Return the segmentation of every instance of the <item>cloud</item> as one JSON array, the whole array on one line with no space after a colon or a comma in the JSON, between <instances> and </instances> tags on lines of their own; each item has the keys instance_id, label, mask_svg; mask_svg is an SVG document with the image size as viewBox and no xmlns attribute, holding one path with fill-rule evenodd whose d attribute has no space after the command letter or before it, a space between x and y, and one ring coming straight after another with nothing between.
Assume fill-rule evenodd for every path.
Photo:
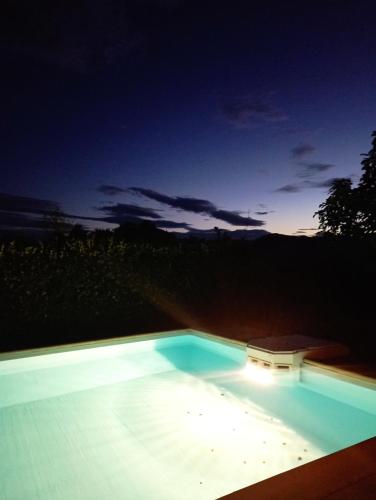
<instances>
[{"instance_id":1,"label":"cloud","mask_svg":"<svg viewBox=\"0 0 376 500\"><path fill-rule=\"evenodd\" d=\"M114 205L98 207L97 210L105 213L111 216L122 216L141 217L145 217L155 219L161 219L161 216L153 209L132 204L118 203Z\"/></svg>"},{"instance_id":2,"label":"cloud","mask_svg":"<svg viewBox=\"0 0 376 500\"><path fill-rule=\"evenodd\" d=\"M178 222L164 219L157 213L156 209L152 209L132 204L125 204L119 203L114 205L99 207L96 209L107 214L103 217L93 217L72 215L66 214L67 218L87 220L110 223L119 225L127 223L139 223L147 221L162 229L190 229L190 224L183 222ZM151 221L148 219L154 219Z\"/></svg>"},{"instance_id":3,"label":"cloud","mask_svg":"<svg viewBox=\"0 0 376 500\"><path fill-rule=\"evenodd\" d=\"M312 177L318 174L325 172L330 169L334 168L335 166L334 164L326 163L306 163L302 162L298 164L303 168L297 175L298 177L305 178Z\"/></svg>"},{"instance_id":4,"label":"cloud","mask_svg":"<svg viewBox=\"0 0 376 500\"><path fill-rule=\"evenodd\" d=\"M0 211L0 229L7 228L30 229L28 228L36 229L47 228L48 225L47 222L38 216L29 216L24 214L7 212Z\"/></svg>"},{"instance_id":5,"label":"cloud","mask_svg":"<svg viewBox=\"0 0 376 500\"><path fill-rule=\"evenodd\" d=\"M228 123L236 128L244 129L267 123L283 122L289 119L288 115L275 106L270 100L270 96L253 97L249 96L244 96L242 97L234 98L223 103L221 107L221 111Z\"/></svg>"},{"instance_id":6,"label":"cloud","mask_svg":"<svg viewBox=\"0 0 376 500\"><path fill-rule=\"evenodd\" d=\"M36 198L13 195L4 193L0 193L0 210L12 212L16 212L38 214L48 214L59 210L59 205L55 202L48 200L40 199Z\"/></svg>"},{"instance_id":7,"label":"cloud","mask_svg":"<svg viewBox=\"0 0 376 500\"><path fill-rule=\"evenodd\" d=\"M29 197L25 197L11 194L0 193L0 228L5 229L10 229L18 231L33 230L50 230L51 223L48 217L57 213L63 217L66 215L60 210L59 204L53 201ZM70 224L66 223L66 228L70 228Z\"/></svg>"},{"instance_id":8,"label":"cloud","mask_svg":"<svg viewBox=\"0 0 376 500\"><path fill-rule=\"evenodd\" d=\"M190 224L183 222L177 222L169 220L159 220L154 222L156 226L162 229L187 229L187 230L191 228Z\"/></svg>"},{"instance_id":9,"label":"cloud","mask_svg":"<svg viewBox=\"0 0 376 500\"><path fill-rule=\"evenodd\" d=\"M256 227L264 225L265 223L264 221L253 219L249 217L245 217L240 215L239 211L215 210L210 215L215 218L221 220L230 224L234 226L249 226Z\"/></svg>"},{"instance_id":10,"label":"cloud","mask_svg":"<svg viewBox=\"0 0 376 500\"><path fill-rule=\"evenodd\" d=\"M130 191L171 207L172 208L210 216L228 223L235 226L253 226L255 227L264 225L264 221L242 216L239 211L231 211L219 209L211 202L208 200L189 197L173 197L162 194L153 190L135 187L133 187L128 190Z\"/></svg>"},{"instance_id":11,"label":"cloud","mask_svg":"<svg viewBox=\"0 0 376 500\"><path fill-rule=\"evenodd\" d=\"M300 235L311 236L309 237L315 236L318 231L318 228L300 228L295 231L294 235Z\"/></svg>"},{"instance_id":12,"label":"cloud","mask_svg":"<svg viewBox=\"0 0 376 500\"><path fill-rule=\"evenodd\" d=\"M116 186L108 185L102 185L97 188L97 191L103 194L111 196L115 196L124 193L126 193L126 189L121 188Z\"/></svg>"},{"instance_id":13,"label":"cloud","mask_svg":"<svg viewBox=\"0 0 376 500\"><path fill-rule=\"evenodd\" d=\"M299 160L308 155L314 152L316 149L315 147L308 143L300 143L299 145L291 149L291 155L293 159L298 160Z\"/></svg>"},{"instance_id":14,"label":"cloud","mask_svg":"<svg viewBox=\"0 0 376 500\"><path fill-rule=\"evenodd\" d=\"M276 189L275 192L292 193L300 192L301 191L301 187L299 185L293 184L288 184Z\"/></svg>"},{"instance_id":15,"label":"cloud","mask_svg":"<svg viewBox=\"0 0 376 500\"><path fill-rule=\"evenodd\" d=\"M330 188L333 184L333 183L342 178L335 177L333 177L328 179L319 181L313 181L307 180L303 182L304 187L309 188Z\"/></svg>"},{"instance_id":16,"label":"cloud","mask_svg":"<svg viewBox=\"0 0 376 500\"><path fill-rule=\"evenodd\" d=\"M275 189L274 192L295 193L302 191L304 189L319 188L317 189L330 188L335 181L342 178L333 177L325 180L315 181L309 180L305 180L299 183L293 184L288 184L279 188ZM348 177L349 181L351 179Z\"/></svg>"},{"instance_id":17,"label":"cloud","mask_svg":"<svg viewBox=\"0 0 376 500\"><path fill-rule=\"evenodd\" d=\"M216 206L214 204L207 200L190 197L172 197L165 195L153 190L135 187L133 187L128 190L134 193L139 194L160 203L168 205L172 208L179 209L195 213L202 213L200 214L210 213L215 210L216 210Z\"/></svg>"},{"instance_id":18,"label":"cloud","mask_svg":"<svg viewBox=\"0 0 376 500\"><path fill-rule=\"evenodd\" d=\"M162 229L184 229L188 230L192 227L187 223L162 219L157 210L132 204L124 204L120 203L113 205L99 207L97 210L105 214L104 216L96 217L65 213L59 210L59 205L53 201L0 193L0 229L24 230L31 229L36 230L49 229L49 220L42 217L54 214L57 211L66 220L90 221L104 223L102 222L120 225L126 223L139 223L152 219L153 224ZM66 224L67 230L71 224Z\"/></svg>"},{"instance_id":19,"label":"cloud","mask_svg":"<svg viewBox=\"0 0 376 500\"><path fill-rule=\"evenodd\" d=\"M0 222L3 221L3 225L9 227L28 227L39 228L46 227L46 222L30 215L48 216L58 211L63 218L72 220L82 220L114 224L135 223L151 220L158 227L168 229L191 229L191 224L163 219L160 213L161 209L155 209L128 203L119 203L101 206L96 208L104 216L89 216L72 214L61 211L59 205L53 201L0 193ZM109 187L111 192L131 192L148 198L175 209L205 215L228 223L234 226L251 227L258 227L264 225L264 221L242 216L240 211L231 211L220 209L208 200L190 197L172 197L152 190L141 188L124 189L113 186L103 185L107 192Z\"/></svg>"},{"instance_id":20,"label":"cloud","mask_svg":"<svg viewBox=\"0 0 376 500\"><path fill-rule=\"evenodd\" d=\"M151 222L157 227L164 229L174 228L179 229L189 229L190 225L184 222L178 222L162 219L156 219L150 220L142 217L130 215L123 214L115 215L110 215L102 217L96 217L84 216L68 214L64 214L67 219L72 219L85 220L97 222L102 222L119 225L130 223L135 224L145 222Z\"/></svg>"}]
</instances>

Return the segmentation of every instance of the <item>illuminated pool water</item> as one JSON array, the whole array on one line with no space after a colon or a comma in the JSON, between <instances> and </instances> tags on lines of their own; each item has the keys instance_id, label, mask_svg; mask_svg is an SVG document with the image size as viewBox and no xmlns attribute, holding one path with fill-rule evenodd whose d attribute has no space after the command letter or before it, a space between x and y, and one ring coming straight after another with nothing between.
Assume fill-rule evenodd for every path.
<instances>
[{"instance_id":1,"label":"illuminated pool water","mask_svg":"<svg viewBox=\"0 0 376 500\"><path fill-rule=\"evenodd\" d=\"M376 435L375 390L346 383L304 368L300 381L288 374L280 374L273 380L256 379L245 368L246 350L199 337L188 331L184 335L102 346L0 361L0 498L4 500L129 499L213 499Z\"/></svg>"}]
</instances>

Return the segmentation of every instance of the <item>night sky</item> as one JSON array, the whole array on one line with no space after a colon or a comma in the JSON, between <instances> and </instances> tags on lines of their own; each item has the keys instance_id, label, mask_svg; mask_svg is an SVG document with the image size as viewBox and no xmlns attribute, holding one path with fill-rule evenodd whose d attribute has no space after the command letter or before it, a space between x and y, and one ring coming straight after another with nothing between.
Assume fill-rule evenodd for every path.
<instances>
[{"instance_id":1,"label":"night sky","mask_svg":"<svg viewBox=\"0 0 376 500\"><path fill-rule=\"evenodd\" d=\"M87 227L116 227L114 223L144 219L154 221L159 227L177 230L224 228L229 229L259 229L288 234L313 234L318 222L312 216L326 196L332 178L351 176L356 183L360 175L361 154L369 151L371 133L376 127L376 4L371 1L344 1L259 2L174 0L102 1L9 1L2 1L0 27L1 81L0 228L39 228L42 216L57 208Z\"/></svg>"}]
</instances>

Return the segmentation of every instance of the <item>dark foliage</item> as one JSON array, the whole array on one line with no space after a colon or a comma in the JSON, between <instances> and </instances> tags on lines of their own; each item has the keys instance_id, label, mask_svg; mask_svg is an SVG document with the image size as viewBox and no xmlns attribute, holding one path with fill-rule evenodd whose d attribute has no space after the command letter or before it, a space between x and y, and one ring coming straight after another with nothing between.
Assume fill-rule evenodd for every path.
<instances>
[{"instance_id":1,"label":"dark foliage","mask_svg":"<svg viewBox=\"0 0 376 500\"><path fill-rule=\"evenodd\" d=\"M365 159L362 162L362 169L363 173L357 187L352 187L352 183L350 179L335 179L332 183L327 200L320 205L319 209L314 215L319 217L319 228L324 231L337 235L355 237L365 237L376 236L376 130L372 134L372 149L365 155Z\"/></svg>"},{"instance_id":2,"label":"dark foliage","mask_svg":"<svg viewBox=\"0 0 376 500\"><path fill-rule=\"evenodd\" d=\"M374 131L372 135L373 138L372 143L372 147L362 162L362 169L363 173L359 183L357 196L359 201L360 223L365 235L376 235L376 131Z\"/></svg>"},{"instance_id":3,"label":"dark foliage","mask_svg":"<svg viewBox=\"0 0 376 500\"><path fill-rule=\"evenodd\" d=\"M352 183L350 179L343 178L334 180L329 190L329 195L326 201L320 204L319 210L314 214L319 216L319 226L321 230L329 232L336 235L349 236L356 236L360 230L357 218L358 206L356 193L352 188Z\"/></svg>"},{"instance_id":4,"label":"dark foliage","mask_svg":"<svg viewBox=\"0 0 376 500\"><path fill-rule=\"evenodd\" d=\"M254 335L299 333L334 338L349 343L357 353L372 356L376 346L374 338L374 299L370 291L376 280L376 247L371 241L329 237L315 238L270 235L253 242L224 240L208 242L192 241L171 242L167 245L144 243L131 243L117 240L108 232L103 231L80 239L68 238L63 242L53 241L36 245L4 244L0 252L0 341L2 350L67 342L188 326L245 339Z\"/></svg>"},{"instance_id":5,"label":"dark foliage","mask_svg":"<svg viewBox=\"0 0 376 500\"><path fill-rule=\"evenodd\" d=\"M119 225L113 232L116 239L134 243L142 243L167 244L175 240L174 235L166 231L157 228L152 222L145 221L138 223L124 223Z\"/></svg>"}]
</instances>

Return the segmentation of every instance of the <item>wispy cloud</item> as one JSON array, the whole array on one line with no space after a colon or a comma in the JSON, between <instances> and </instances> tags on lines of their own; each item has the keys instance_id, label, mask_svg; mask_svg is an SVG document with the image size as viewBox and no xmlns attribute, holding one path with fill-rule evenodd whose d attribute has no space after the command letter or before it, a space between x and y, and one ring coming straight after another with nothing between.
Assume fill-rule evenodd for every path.
<instances>
[{"instance_id":1,"label":"wispy cloud","mask_svg":"<svg viewBox=\"0 0 376 500\"><path fill-rule=\"evenodd\" d=\"M15 195L0 193L0 229L25 230L32 229L39 230L44 229L48 230L49 226L48 220L43 216L48 216L58 212L65 220L76 221L88 221L114 224L118 225L126 223L140 223L150 219L157 227L164 229L184 229L188 230L192 227L188 223L163 219L159 212L160 210L148 208L133 204L126 204L120 203L96 208L105 215L96 217L92 216L80 215L67 213L61 210L59 204L53 201ZM71 224L66 224L67 230Z\"/></svg>"},{"instance_id":2,"label":"wispy cloud","mask_svg":"<svg viewBox=\"0 0 376 500\"><path fill-rule=\"evenodd\" d=\"M316 149L314 146L308 143L301 143L295 147L291 149L291 157L295 160L300 160L310 154L314 152Z\"/></svg>"},{"instance_id":3,"label":"wispy cloud","mask_svg":"<svg viewBox=\"0 0 376 500\"><path fill-rule=\"evenodd\" d=\"M327 171L330 169L334 168L336 166L333 164L316 162L318 163L308 163L302 162L298 165L303 168L297 173L298 178L299 177L304 178L312 177L319 174Z\"/></svg>"},{"instance_id":4,"label":"wispy cloud","mask_svg":"<svg viewBox=\"0 0 376 500\"><path fill-rule=\"evenodd\" d=\"M287 184L283 186L282 186L279 188L275 189L275 192L290 193L296 193L300 191L301 191L301 186L300 186L296 184Z\"/></svg>"},{"instance_id":5,"label":"wispy cloud","mask_svg":"<svg viewBox=\"0 0 376 500\"><path fill-rule=\"evenodd\" d=\"M140 217L144 217L154 219L160 219L162 218L155 209L153 209L132 204L116 203L118 204L99 207L96 209L102 212L111 216L123 216Z\"/></svg>"},{"instance_id":6,"label":"wispy cloud","mask_svg":"<svg viewBox=\"0 0 376 500\"><path fill-rule=\"evenodd\" d=\"M335 177L331 177L333 178L325 179L327 180L313 181L307 180L303 182L304 187L309 188L330 188L333 184L336 181L341 178Z\"/></svg>"},{"instance_id":7,"label":"wispy cloud","mask_svg":"<svg viewBox=\"0 0 376 500\"><path fill-rule=\"evenodd\" d=\"M115 196L121 194L126 193L127 190L116 186L103 184L97 188L97 191L103 194L111 196Z\"/></svg>"},{"instance_id":8,"label":"wispy cloud","mask_svg":"<svg viewBox=\"0 0 376 500\"><path fill-rule=\"evenodd\" d=\"M271 211L256 211L255 214L258 215L267 215L274 212L274 210L269 210Z\"/></svg>"},{"instance_id":9,"label":"wispy cloud","mask_svg":"<svg viewBox=\"0 0 376 500\"><path fill-rule=\"evenodd\" d=\"M129 191L146 197L160 203L168 205L172 208L179 209L195 213L210 213L215 210L216 210L216 206L208 200L200 199L192 197L172 197L158 192L153 190L143 188L135 187L131 187Z\"/></svg>"},{"instance_id":10,"label":"wispy cloud","mask_svg":"<svg viewBox=\"0 0 376 500\"><path fill-rule=\"evenodd\" d=\"M19 231L30 230L49 230L50 224L48 217L57 213L62 214L59 204L53 201L31 197L27 197L4 193L0 193L0 229L10 229ZM66 228L70 228L70 224L66 223Z\"/></svg>"},{"instance_id":11,"label":"wispy cloud","mask_svg":"<svg viewBox=\"0 0 376 500\"><path fill-rule=\"evenodd\" d=\"M318 228L300 228L295 231L294 235L303 235L314 236L315 234L318 230Z\"/></svg>"},{"instance_id":12,"label":"wispy cloud","mask_svg":"<svg viewBox=\"0 0 376 500\"><path fill-rule=\"evenodd\" d=\"M119 225L124 223L133 222L152 221L158 227L166 229L190 229L191 225L183 221L176 221L164 219L160 213L163 209L150 208L131 203L119 203L100 206L95 209L103 215L97 216L90 216L67 213L61 210L59 204L53 201L0 193L0 224L7 227L42 228L47 226L42 217L50 215L58 211L62 217L70 221L79 220L115 224ZM190 197L172 197L152 190L141 188L132 188L126 189L113 186L103 185L106 189L99 192L124 193L132 193L161 203L177 210L205 215L213 219L217 219L236 227L258 227L264 225L264 221L242 216L241 211L233 211L221 209L208 200Z\"/></svg>"},{"instance_id":13,"label":"wispy cloud","mask_svg":"<svg viewBox=\"0 0 376 500\"><path fill-rule=\"evenodd\" d=\"M236 211L216 210L209 214L216 219L221 220L230 224L234 226L247 226L258 227L263 225L266 223L263 221L254 219L250 217L245 217L240 214L240 212Z\"/></svg>"},{"instance_id":14,"label":"wispy cloud","mask_svg":"<svg viewBox=\"0 0 376 500\"><path fill-rule=\"evenodd\" d=\"M271 95L258 96L260 97L248 96L243 96L230 99L222 103L221 108L222 113L228 123L236 128L244 129L267 123L283 122L289 119L288 115L272 103Z\"/></svg>"},{"instance_id":15,"label":"wispy cloud","mask_svg":"<svg viewBox=\"0 0 376 500\"><path fill-rule=\"evenodd\" d=\"M295 193L300 192L305 189L318 188L318 189L323 188L330 188L336 180L340 178L334 177L328 179L316 181L309 180L305 180L299 183L293 184L288 184L274 190L274 192L289 193Z\"/></svg>"},{"instance_id":16,"label":"wispy cloud","mask_svg":"<svg viewBox=\"0 0 376 500\"><path fill-rule=\"evenodd\" d=\"M53 201L29 197L25 197L21 196L3 193L0 193L0 210L14 212L38 214L45 214L57 211L60 207L57 203Z\"/></svg>"},{"instance_id":17,"label":"wispy cloud","mask_svg":"<svg viewBox=\"0 0 376 500\"><path fill-rule=\"evenodd\" d=\"M27 215L23 213L18 213L4 212L0 211L0 229L8 228L12 228L27 229L31 228L36 229L47 228L47 223L44 219L39 216L31 215Z\"/></svg>"},{"instance_id":18,"label":"wispy cloud","mask_svg":"<svg viewBox=\"0 0 376 500\"><path fill-rule=\"evenodd\" d=\"M168 220L159 220L154 222L156 226L162 229L187 229L187 230L191 228L191 225L187 223L183 222L179 222Z\"/></svg>"},{"instance_id":19,"label":"wispy cloud","mask_svg":"<svg viewBox=\"0 0 376 500\"><path fill-rule=\"evenodd\" d=\"M264 221L254 219L250 217L243 217L239 211L231 211L220 209L213 203L208 200L189 197L173 197L148 189L136 187L133 187L128 190L136 194L141 195L175 209L206 215L228 223L234 226L251 226L255 227L264 225Z\"/></svg>"},{"instance_id":20,"label":"wispy cloud","mask_svg":"<svg viewBox=\"0 0 376 500\"><path fill-rule=\"evenodd\" d=\"M103 217L96 217L84 216L68 214L64 214L68 219L72 219L85 220L97 222L102 222L119 225L130 223L141 223L146 221L151 222L156 226L162 229L188 229L191 227L190 224L184 222L180 222L163 219L154 219L150 220L150 217L146 219L140 216L123 214L113 215L107 215Z\"/></svg>"}]
</instances>

